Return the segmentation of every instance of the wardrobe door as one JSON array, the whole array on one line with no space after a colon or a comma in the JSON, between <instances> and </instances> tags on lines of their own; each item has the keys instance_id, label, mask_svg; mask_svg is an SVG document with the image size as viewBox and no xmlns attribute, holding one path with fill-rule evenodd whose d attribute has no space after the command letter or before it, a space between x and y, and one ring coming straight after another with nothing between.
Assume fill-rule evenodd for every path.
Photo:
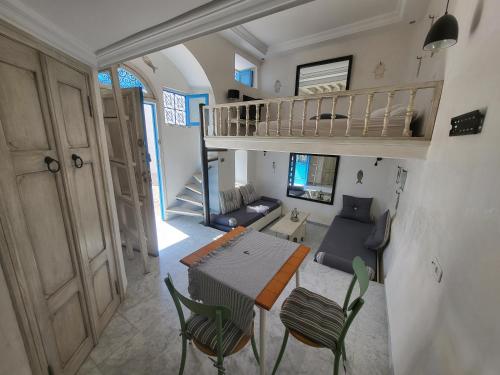
<instances>
[{"instance_id":1,"label":"wardrobe door","mask_svg":"<svg viewBox=\"0 0 500 375\"><path fill-rule=\"evenodd\" d=\"M1 216L5 219L6 235L12 245L9 249L9 255L15 262L17 276L26 281L27 290L23 290L23 297L33 311L34 322L31 334L41 340L42 352L52 372L56 374L74 374L92 348L93 344L86 304L68 208L68 202L63 183L63 170L59 168L62 156L56 146L47 100L39 53L34 50L0 35L0 190L5 209Z\"/></svg>"},{"instance_id":2,"label":"wardrobe door","mask_svg":"<svg viewBox=\"0 0 500 375\"><path fill-rule=\"evenodd\" d=\"M76 235L80 250L84 271L85 282L88 287L88 300L91 310L91 318L98 337L111 318L119 304L118 288L116 279L115 264L105 200L102 174L96 137L95 125L91 114L88 75L73 69L49 57L45 57L51 103L54 110L56 126L64 165L68 171L67 176L68 191L76 229Z\"/></svg>"}]
</instances>

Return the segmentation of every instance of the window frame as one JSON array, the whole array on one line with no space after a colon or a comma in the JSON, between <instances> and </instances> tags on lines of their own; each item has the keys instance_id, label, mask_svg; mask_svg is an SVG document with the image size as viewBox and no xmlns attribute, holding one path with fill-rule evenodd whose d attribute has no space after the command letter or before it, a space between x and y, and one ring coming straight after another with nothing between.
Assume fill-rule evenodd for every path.
<instances>
[{"instance_id":1,"label":"window frame","mask_svg":"<svg viewBox=\"0 0 500 375\"><path fill-rule=\"evenodd\" d=\"M186 102L186 97L188 94L177 90L168 88L167 86L162 89L163 116L163 120L166 125L172 126L185 127L189 127L187 119ZM183 108L184 116L184 124L177 123L177 117L176 112L181 110L176 109L175 99L175 95L184 97L184 110ZM170 93L174 95L174 107L167 107L165 101L165 92ZM175 123L173 124L167 121L166 116L167 118L167 109L170 109L174 111L175 119Z\"/></svg>"}]
</instances>

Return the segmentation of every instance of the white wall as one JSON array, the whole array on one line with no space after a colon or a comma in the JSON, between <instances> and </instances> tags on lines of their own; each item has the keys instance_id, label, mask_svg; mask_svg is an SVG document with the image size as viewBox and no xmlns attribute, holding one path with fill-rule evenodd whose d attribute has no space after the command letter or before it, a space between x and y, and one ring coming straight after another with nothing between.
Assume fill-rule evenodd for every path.
<instances>
[{"instance_id":1,"label":"white wall","mask_svg":"<svg viewBox=\"0 0 500 375\"><path fill-rule=\"evenodd\" d=\"M407 163L409 173L407 183L393 227L390 245L385 254L386 286L393 366L396 375L498 374L500 367L500 294L497 287L500 267L500 252L498 236L500 228L500 178L497 172L500 164L500 128L497 121L500 116L500 77L498 66L500 55L500 25L498 18L500 3L495 0L460 0L451 2L450 11L459 20L460 32L458 44L446 51L445 83L433 137L427 160ZM481 135L448 137L450 117L483 107L489 107ZM437 283L431 276L430 261L437 256L444 272L441 283ZM434 1L433 6L443 7L442 1Z\"/></svg>"},{"instance_id":2,"label":"white wall","mask_svg":"<svg viewBox=\"0 0 500 375\"><path fill-rule=\"evenodd\" d=\"M301 64L339 57L354 54L351 74L350 89L356 89L395 84L399 84L406 81L408 61L415 57L408 54L408 47L415 29L415 25L404 24L365 32L318 45L316 45L266 59L261 68L261 89L265 97L294 95L296 66ZM375 79L373 71L380 61L384 62L386 69L384 77L380 79ZM280 80L282 87L279 93L274 93L274 85L276 80Z\"/></svg>"},{"instance_id":3,"label":"white wall","mask_svg":"<svg viewBox=\"0 0 500 375\"><path fill-rule=\"evenodd\" d=\"M254 155L256 168L254 177L250 182L254 183L258 194L282 200L285 209L289 210L295 207L302 211L311 213L310 220L316 222L329 225L335 216L342 208L342 195L344 194L362 197L374 197L371 214L376 217L388 208L394 211L394 198L395 194L394 183L399 160L391 159L384 159L379 162L378 166L374 166L376 158L348 157L341 156L339 166L333 206L319 203L310 202L286 196L287 180L289 161L289 153L267 152L264 157L264 152L256 151L248 151ZM363 184L357 184L356 174L360 168L364 172ZM274 161L276 168L272 169Z\"/></svg>"},{"instance_id":4,"label":"white wall","mask_svg":"<svg viewBox=\"0 0 500 375\"><path fill-rule=\"evenodd\" d=\"M234 80L234 72L235 52L244 57L257 66L258 71L260 66L261 62L243 51L239 49L222 37L217 34L211 34L186 42L185 45L200 63L212 85L213 92L217 103L223 103L227 102L227 89L236 89L240 90L240 96L244 94L254 97L260 97L260 90L248 87ZM257 75L257 79L259 82L260 71Z\"/></svg>"},{"instance_id":5,"label":"white wall","mask_svg":"<svg viewBox=\"0 0 500 375\"><path fill-rule=\"evenodd\" d=\"M241 184L246 184L248 180L248 150L235 150L235 182Z\"/></svg>"}]
</instances>

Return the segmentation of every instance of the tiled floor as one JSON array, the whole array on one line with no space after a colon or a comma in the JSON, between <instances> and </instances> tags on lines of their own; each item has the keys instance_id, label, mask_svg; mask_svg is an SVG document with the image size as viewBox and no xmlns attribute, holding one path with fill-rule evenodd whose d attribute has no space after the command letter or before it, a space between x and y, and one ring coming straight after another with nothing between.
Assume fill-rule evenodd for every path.
<instances>
[{"instance_id":1,"label":"tiled floor","mask_svg":"<svg viewBox=\"0 0 500 375\"><path fill-rule=\"evenodd\" d=\"M125 259L129 284L127 297L103 334L99 343L81 369L79 375L143 375L177 374L181 354L178 317L163 280L167 273L171 274L178 289L185 293L187 289L187 269L179 263L179 259L221 235L219 231L199 225L195 218L179 217L159 226L159 240L162 250L159 258L151 258L152 272L143 276L139 255L132 261ZM358 375L389 375L387 324L384 289L381 284L371 283L365 298L365 305L350 328L346 346L348 354L347 373ZM291 338L289 342L278 374L332 374L333 355L328 350L309 348ZM302 266L301 285L335 300L341 303L351 278L348 274L314 263L311 253ZM267 349L267 366L270 373L279 350L284 330L278 315L282 301L290 292L295 284L293 279L268 316ZM244 350L225 360L226 374L258 374L258 368L249 345ZM185 375L216 374L216 370L209 359L194 347L188 347ZM306 244L315 251L324 235L326 228L320 225L308 224ZM258 334L258 317L255 330Z\"/></svg>"}]
</instances>

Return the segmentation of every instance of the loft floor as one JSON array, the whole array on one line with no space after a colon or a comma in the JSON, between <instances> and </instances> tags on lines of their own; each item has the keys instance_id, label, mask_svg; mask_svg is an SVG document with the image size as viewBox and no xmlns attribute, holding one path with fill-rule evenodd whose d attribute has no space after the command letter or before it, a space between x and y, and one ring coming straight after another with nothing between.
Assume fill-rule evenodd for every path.
<instances>
[{"instance_id":1,"label":"loft floor","mask_svg":"<svg viewBox=\"0 0 500 375\"><path fill-rule=\"evenodd\" d=\"M219 236L222 232L198 224L199 219L190 217L179 217L170 220L168 224L162 223L158 230L162 250L158 258L151 258L152 272L144 277L142 273L142 265L137 253L134 260L125 260L129 284L127 297L104 332L99 343L77 375L144 375L177 374L180 360L180 349L179 324L176 310L162 279L170 272L179 291L187 293L187 272L185 267L179 263L179 259ZM366 375L389 374L387 318L384 287L380 284L371 283L366 296L366 303L348 333L346 348L348 354L347 374ZM333 355L327 350L310 348L290 338L280 369L277 374L331 374ZM351 275L314 263L310 254L301 268L301 282L303 286L342 303ZM284 330L279 318L279 309L284 299L296 285L293 279L268 316L267 348L268 352L267 368L270 373L279 350ZM225 360L226 374L258 374L258 368L249 346L237 354ZM213 375L217 372L209 359L195 348L188 347L185 375ZM316 250L326 231L324 226L308 223L305 244ZM255 331L259 330L257 317Z\"/></svg>"}]
</instances>

